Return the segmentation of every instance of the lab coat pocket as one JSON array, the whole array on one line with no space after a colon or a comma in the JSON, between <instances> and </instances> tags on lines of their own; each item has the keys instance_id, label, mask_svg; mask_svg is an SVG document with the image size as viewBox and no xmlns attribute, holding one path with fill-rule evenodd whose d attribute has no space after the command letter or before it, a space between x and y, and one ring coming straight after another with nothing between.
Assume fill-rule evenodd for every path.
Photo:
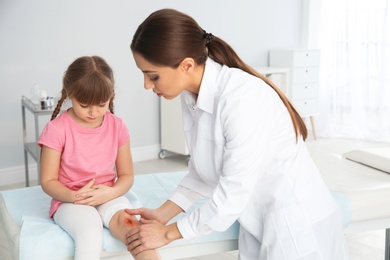
<instances>
[{"instance_id":1,"label":"lab coat pocket","mask_svg":"<svg viewBox=\"0 0 390 260\"><path fill-rule=\"evenodd\" d=\"M278 255L288 257L288 259L301 259L306 256L310 255L317 251L317 247L310 224L307 219L300 205L294 205L272 212L268 217L268 226L266 223L265 229L269 229L264 231L264 242L270 246L270 251L275 251L271 255ZM278 258L282 260L286 258Z\"/></svg>"}]
</instances>

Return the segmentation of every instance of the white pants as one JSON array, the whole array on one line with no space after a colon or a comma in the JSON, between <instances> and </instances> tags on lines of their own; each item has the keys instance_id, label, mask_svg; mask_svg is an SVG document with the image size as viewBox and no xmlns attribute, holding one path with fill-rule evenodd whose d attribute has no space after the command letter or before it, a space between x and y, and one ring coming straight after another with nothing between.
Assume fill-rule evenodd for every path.
<instances>
[{"instance_id":1,"label":"white pants","mask_svg":"<svg viewBox=\"0 0 390 260\"><path fill-rule=\"evenodd\" d=\"M71 203L62 203L54 215L54 219L55 223L62 227L73 239L75 244L75 260L96 260L100 259L100 254L102 249L103 239L103 226L109 228L109 223L114 214L120 210L133 207L126 197L122 196L117 198L96 207L82 205L78 205Z\"/></svg>"}]
</instances>

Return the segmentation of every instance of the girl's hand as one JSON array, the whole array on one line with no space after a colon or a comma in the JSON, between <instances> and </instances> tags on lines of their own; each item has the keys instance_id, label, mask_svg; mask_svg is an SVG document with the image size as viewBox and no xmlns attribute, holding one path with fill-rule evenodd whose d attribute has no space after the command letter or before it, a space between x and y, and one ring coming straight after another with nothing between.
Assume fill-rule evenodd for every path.
<instances>
[{"instance_id":1,"label":"girl's hand","mask_svg":"<svg viewBox=\"0 0 390 260\"><path fill-rule=\"evenodd\" d=\"M86 185L77 191L76 195L76 199L75 204L79 204L93 206L97 206L102 204L112 199L111 195L112 193L112 188L106 185L94 185L95 180L93 179Z\"/></svg>"},{"instance_id":2,"label":"girl's hand","mask_svg":"<svg viewBox=\"0 0 390 260\"><path fill-rule=\"evenodd\" d=\"M131 229L126 235L126 243L128 251L134 256L146 250L155 249L164 246L170 242L167 235L168 227L158 222L159 221L142 219L140 221L140 225L139 225Z\"/></svg>"}]
</instances>

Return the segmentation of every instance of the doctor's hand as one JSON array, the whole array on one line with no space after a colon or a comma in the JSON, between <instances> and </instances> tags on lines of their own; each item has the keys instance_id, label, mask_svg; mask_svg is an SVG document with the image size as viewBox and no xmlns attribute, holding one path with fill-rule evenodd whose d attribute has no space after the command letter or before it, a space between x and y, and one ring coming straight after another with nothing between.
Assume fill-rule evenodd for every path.
<instances>
[{"instance_id":1,"label":"doctor's hand","mask_svg":"<svg viewBox=\"0 0 390 260\"><path fill-rule=\"evenodd\" d=\"M137 208L139 209L125 209L125 212L132 216L139 215L141 216L141 219L148 220L155 220L159 222L164 225L167 224L158 216L162 216L158 213L157 209L141 208Z\"/></svg>"},{"instance_id":2,"label":"doctor's hand","mask_svg":"<svg viewBox=\"0 0 390 260\"><path fill-rule=\"evenodd\" d=\"M173 241L182 237L180 233L177 228L176 223L165 226L157 221L152 220L140 219L140 225L133 228L126 234L126 245L129 252L134 256L146 250L159 248Z\"/></svg>"}]
</instances>

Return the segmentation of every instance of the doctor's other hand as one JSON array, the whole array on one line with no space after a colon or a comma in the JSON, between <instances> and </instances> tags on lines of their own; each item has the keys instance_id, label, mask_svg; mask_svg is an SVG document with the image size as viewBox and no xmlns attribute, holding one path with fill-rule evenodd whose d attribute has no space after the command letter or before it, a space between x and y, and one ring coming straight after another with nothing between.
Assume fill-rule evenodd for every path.
<instances>
[{"instance_id":1,"label":"doctor's other hand","mask_svg":"<svg viewBox=\"0 0 390 260\"><path fill-rule=\"evenodd\" d=\"M140 219L140 225L136 226L127 232L126 237L126 242L127 250L134 256L146 250L159 248L169 243L175 239L169 239L168 231L170 227L162 224L155 220Z\"/></svg>"}]
</instances>

